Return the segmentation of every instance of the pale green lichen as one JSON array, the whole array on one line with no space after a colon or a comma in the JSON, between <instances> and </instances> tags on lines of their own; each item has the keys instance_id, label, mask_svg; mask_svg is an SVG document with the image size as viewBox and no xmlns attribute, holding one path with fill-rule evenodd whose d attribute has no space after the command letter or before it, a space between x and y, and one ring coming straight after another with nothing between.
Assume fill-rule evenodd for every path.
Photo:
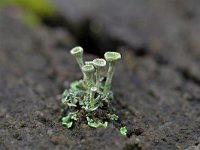
<instances>
[{"instance_id":1,"label":"pale green lichen","mask_svg":"<svg viewBox=\"0 0 200 150\"><path fill-rule=\"evenodd\" d=\"M127 135L127 128L125 127L121 127L120 129L120 133L125 136Z\"/></svg>"},{"instance_id":2,"label":"pale green lichen","mask_svg":"<svg viewBox=\"0 0 200 150\"><path fill-rule=\"evenodd\" d=\"M108 114L108 117L112 120L113 120L117 121L119 118L116 114Z\"/></svg>"},{"instance_id":3,"label":"pale green lichen","mask_svg":"<svg viewBox=\"0 0 200 150\"><path fill-rule=\"evenodd\" d=\"M100 73L102 68L106 66L106 61L103 59L94 59L93 62L94 67L95 65L96 71L96 86L99 91L100 88Z\"/></svg>"},{"instance_id":4,"label":"pale green lichen","mask_svg":"<svg viewBox=\"0 0 200 150\"><path fill-rule=\"evenodd\" d=\"M88 89L89 89L94 85L93 74L95 70L95 69L93 65L84 65L83 67L82 65L83 78L84 86Z\"/></svg>"},{"instance_id":5,"label":"pale green lichen","mask_svg":"<svg viewBox=\"0 0 200 150\"><path fill-rule=\"evenodd\" d=\"M113 108L111 105L113 98L113 94L111 90L111 85L117 61L121 58L120 54L116 52L109 52L105 53L105 59L97 58L92 61L83 62L83 49L80 47L74 47L70 52L75 58L83 74L83 79L78 81L72 82L70 85L70 89L64 91L61 100L64 107L62 113L64 117L62 119L62 124L70 128L71 128L74 120L80 119L79 122L85 122L82 120L87 120L88 126L95 128L102 127L108 128L108 122L118 121L119 117L113 113ZM109 66L106 81L104 76L101 75L103 69L106 65L106 60L109 64ZM121 130L125 133L124 129ZM94 74L96 78L94 80Z\"/></svg>"},{"instance_id":6,"label":"pale green lichen","mask_svg":"<svg viewBox=\"0 0 200 150\"><path fill-rule=\"evenodd\" d=\"M90 126L94 128L97 128L101 126L105 128L109 127L108 126L108 122L107 121L103 122L102 122L99 120L96 121L88 117L86 117L89 127Z\"/></svg>"},{"instance_id":7,"label":"pale green lichen","mask_svg":"<svg viewBox=\"0 0 200 150\"><path fill-rule=\"evenodd\" d=\"M97 91L97 88L95 87L91 87L90 92L90 103L91 109L94 109L95 107L95 95Z\"/></svg>"},{"instance_id":8,"label":"pale green lichen","mask_svg":"<svg viewBox=\"0 0 200 150\"><path fill-rule=\"evenodd\" d=\"M106 52L104 55L104 56L107 62L108 60L109 64L109 71L108 69L107 77L104 88L104 93L108 93L106 92L110 91L112 80L115 70L116 66L116 62L120 59L121 59L121 54L116 52Z\"/></svg>"},{"instance_id":9,"label":"pale green lichen","mask_svg":"<svg viewBox=\"0 0 200 150\"><path fill-rule=\"evenodd\" d=\"M67 128L71 128L73 124L73 121L76 120L77 120L77 112L70 112L67 116L62 118L62 125L66 126Z\"/></svg>"},{"instance_id":10,"label":"pale green lichen","mask_svg":"<svg viewBox=\"0 0 200 150\"><path fill-rule=\"evenodd\" d=\"M78 63L80 68L82 68L84 64L83 62L83 58L82 54L83 56L83 51L82 47L78 47L80 46L74 48L70 51L71 53L76 59L77 63Z\"/></svg>"}]
</instances>

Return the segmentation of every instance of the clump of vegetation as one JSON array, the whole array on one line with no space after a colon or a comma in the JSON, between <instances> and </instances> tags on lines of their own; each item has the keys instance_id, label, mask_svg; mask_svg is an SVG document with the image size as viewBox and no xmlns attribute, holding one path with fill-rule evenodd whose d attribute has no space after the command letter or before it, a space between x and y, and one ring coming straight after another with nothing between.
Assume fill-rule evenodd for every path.
<instances>
[{"instance_id":1,"label":"clump of vegetation","mask_svg":"<svg viewBox=\"0 0 200 150\"><path fill-rule=\"evenodd\" d=\"M120 129L120 133L123 135L127 135L127 128L125 127L121 127Z\"/></svg>"},{"instance_id":2,"label":"clump of vegetation","mask_svg":"<svg viewBox=\"0 0 200 150\"><path fill-rule=\"evenodd\" d=\"M109 122L116 121L120 118L114 113L111 103L113 99L113 94L111 90L112 79L116 68L117 61L121 59L121 54L117 52L106 52L104 55L105 59L97 58L92 61L88 61L84 62L83 59L83 49L80 47L76 47L71 50L71 53L75 58L83 74L83 79L75 82L71 83L70 88L64 91L62 95L63 113L62 124L68 128L72 127L73 123L77 122L81 123L85 123L89 126L94 128L101 127L106 128L109 124ZM105 67L107 62L109 66L106 78L102 76L102 71ZM119 130L124 135L126 135L125 127Z\"/></svg>"},{"instance_id":3,"label":"clump of vegetation","mask_svg":"<svg viewBox=\"0 0 200 150\"><path fill-rule=\"evenodd\" d=\"M5 6L11 5L12 6L17 6L21 7L24 11L23 15L22 13L22 18L24 22L30 26L34 26L40 24L42 22L42 18L45 17L54 17L55 13L56 15L56 10L53 5L54 4L51 4L49 0L1 0L0 3L0 5Z\"/></svg>"}]
</instances>

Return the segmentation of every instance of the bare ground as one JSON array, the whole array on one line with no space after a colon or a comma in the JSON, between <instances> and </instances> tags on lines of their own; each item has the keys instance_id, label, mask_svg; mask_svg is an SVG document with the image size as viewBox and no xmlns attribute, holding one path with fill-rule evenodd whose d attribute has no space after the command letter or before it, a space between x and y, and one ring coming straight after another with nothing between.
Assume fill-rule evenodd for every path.
<instances>
[{"instance_id":1,"label":"bare ground","mask_svg":"<svg viewBox=\"0 0 200 150\"><path fill-rule=\"evenodd\" d=\"M200 63L199 59L200 55L199 32L199 12L193 2L183 3L179 1L169 1L164 5L158 2L154 3L144 4L143 2L137 1L121 4L117 1L114 5L93 4L88 0L90 7L86 4L82 6L92 8L99 7L86 12L79 8L76 0L74 5L74 9L66 9L62 11L60 7L60 13L65 21L61 26L56 25L44 26L32 30L27 27L12 15L13 11L9 9L0 13L0 149L77 149L122 149L126 150L133 149L141 149L145 150L154 149L199 149L200 141ZM113 104L116 108L122 124L127 126L128 130L128 137L121 136L115 126L111 123L107 129L101 128L95 129L85 126L69 130L61 125L60 120L61 119L59 94L66 88L68 88L70 82L81 78L81 73L74 59L70 56L69 52L70 48L83 42L87 52L92 54L86 54L86 59L90 59L102 55L105 50L113 48L122 53L123 59L118 64L113 85L113 89L115 96ZM97 35L88 26L100 26L102 30ZM149 26L142 26L143 22L149 19L154 21L150 21ZM112 7L122 9L117 15ZM83 27L88 28L87 33L81 32ZM76 12L77 17L74 15L73 10L80 10L80 12ZM58 1L65 9L68 6ZM119 24L114 21L122 19ZM130 8L133 13L128 14ZM72 11L72 15L65 11ZM117 24L114 29L112 24ZM131 17L126 18L129 14ZM94 48L98 49L97 53ZM105 15L106 11L109 15Z\"/></svg>"}]
</instances>

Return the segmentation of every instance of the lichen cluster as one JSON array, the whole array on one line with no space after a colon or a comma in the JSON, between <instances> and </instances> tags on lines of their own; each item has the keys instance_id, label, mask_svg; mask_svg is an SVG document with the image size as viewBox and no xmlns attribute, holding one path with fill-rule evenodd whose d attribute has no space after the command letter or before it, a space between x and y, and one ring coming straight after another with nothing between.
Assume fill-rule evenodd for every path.
<instances>
[{"instance_id":1,"label":"lichen cluster","mask_svg":"<svg viewBox=\"0 0 200 150\"><path fill-rule=\"evenodd\" d=\"M109 121L116 121L119 117L113 113L113 110L111 106L111 102L113 99L113 94L111 90L112 79L114 74L117 61L122 58L121 57L120 53L116 52L106 52L104 55L105 59L97 58L91 61L83 62L83 49L80 47L75 47L69 52L75 57L78 64L83 74L83 79L72 83L71 82L70 89L64 91L61 99L63 106L63 113L62 124L68 128L72 127L74 122L79 120L79 122L86 122L91 127L97 128L101 126L107 128ZM108 62L108 69L106 77L101 76L102 71L106 66Z\"/></svg>"}]
</instances>

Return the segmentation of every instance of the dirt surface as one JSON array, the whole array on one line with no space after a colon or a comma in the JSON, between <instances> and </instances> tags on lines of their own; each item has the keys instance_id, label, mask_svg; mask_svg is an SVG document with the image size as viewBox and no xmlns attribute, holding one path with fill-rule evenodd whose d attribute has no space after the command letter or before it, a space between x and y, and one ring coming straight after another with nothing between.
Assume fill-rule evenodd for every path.
<instances>
[{"instance_id":1,"label":"dirt surface","mask_svg":"<svg viewBox=\"0 0 200 150\"><path fill-rule=\"evenodd\" d=\"M33 29L26 27L14 14L13 8L0 12L0 149L32 149L74 149L102 149L107 150L118 149L122 150L139 149L147 150L152 149L192 149L200 149L200 44L199 40L200 30L200 12L196 1L190 1L184 2L176 0L161 2L157 0L148 2L140 0L123 2L110 0L106 3L102 1L88 0L84 4L77 0L57 0L56 3L63 18L63 24L52 27L44 26ZM127 137L121 135L114 125L110 124L107 129L101 128L95 129L85 126L69 130L61 125L61 119L59 94L68 87L70 82L81 78L81 73L74 59L69 52L72 46L83 44L87 52L100 55L108 48L113 48L122 53L123 60L119 62L114 79L113 88L115 99L113 103L116 108L122 124L127 126L128 130ZM85 59L90 59L98 56L87 54ZM99 27L99 32L94 32L91 27ZM84 26L88 30L81 32ZM100 51L95 52L94 48Z\"/></svg>"}]
</instances>

